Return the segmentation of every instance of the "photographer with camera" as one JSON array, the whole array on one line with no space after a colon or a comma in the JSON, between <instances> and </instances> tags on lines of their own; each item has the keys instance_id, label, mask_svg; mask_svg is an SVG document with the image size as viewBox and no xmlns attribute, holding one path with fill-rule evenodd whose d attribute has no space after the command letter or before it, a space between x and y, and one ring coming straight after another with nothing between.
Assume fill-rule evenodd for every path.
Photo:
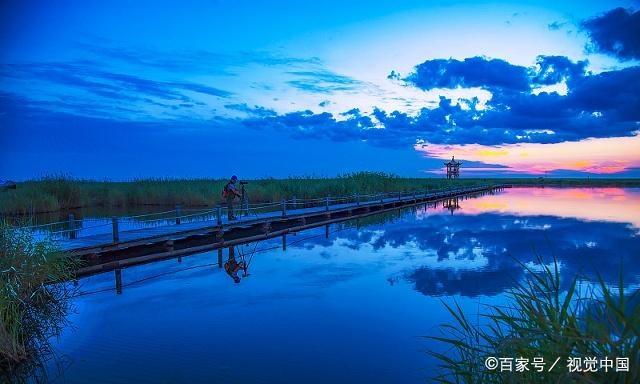
<instances>
[{"instance_id":1,"label":"photographer with camera","mask_svg":"<svg viewBox=\"0 0 640 384\"><path fill-rule=\"evenodd\" d=\"M237 176L233 175L230 180L223 189L222 194L223 199L225 199L227 203L228 220L237 220L234 214L233 205L234 199L237 197L242 198L242 195L238 191L235 185L238 180Z\"/></svg>"}]
</instances>

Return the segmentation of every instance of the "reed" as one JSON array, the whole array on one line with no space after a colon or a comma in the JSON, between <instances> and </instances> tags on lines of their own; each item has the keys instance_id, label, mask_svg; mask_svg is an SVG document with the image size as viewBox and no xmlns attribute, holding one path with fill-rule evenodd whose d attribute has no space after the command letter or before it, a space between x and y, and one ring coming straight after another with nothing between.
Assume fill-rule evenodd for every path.
<instances>
[{"instance_id":1,"label":"reed","mask_svg":"<svg viewBox=\"0 0 640 384\"><path fill-rule=\"evenodd\" d=\"M35 240L31 231L12 226L0 220L0 381L5 380L9 382L24 381L36 371L43 372L43 362L50 355L49 338L58 334L66 323L66 316L69 310L68 299L72 293L67 284L55 283L72 278L76 265L62 254L50 240Z\"/></svg>"},{"instance_id":2,"label":"reed","mask_svg":"<svg viewBox=\"0 0 640 384\"><path fill-rule=\"evenodd\" d=\"M544 267L542 272L532 270L526 266L528 277L509 293L509 301L506 306L492 305L480 317L484 321L474 323L457 304L444 304L453 318L453 323L441 325L442 335L427 337L443 343L450 349L447 353L429 352L439 361L441 370L433 381L445 383L552 383L574 382L597 383L640 383L640 310L638 289L631 293L624 291L621 277L617 289L610 288L599 278L596 289L581 290L576 288L580 280L577 276L565 288L561 288L558 263L554 260L553 267ZM568 357L629 358L630 371L626 373L608 373L601 369L596 372L569 373L567 362ZM490 370L485 367L485 360L488 356L517 358L524 357L532 361L534 357L542 357L547 364L545 372L538 372L530 367L530 371L518 372L502 372L498 369ZM561 358L554 370L547 371L557 357ZM545 265L539 257L539 265Z\"/></svg>"},{"instance_id":3,"label":"reed","mask_svg":"<svg viewBox=\"0 0 640 384\"><path fill-rule=\"evenodd\" d=\"M75 179L62 175L56 175L33 181L20 182L15 190L0 191L0 214L17 216L89 207L108 207L170 206L180 204L185 207L197 207L212 206L221 202L221 191L227 180L223 179L143 179L113 182ZM251 180L247 188L250 201L256 203L277 201L295 196L299 198L316 198L328 196L342 196L358 193L362 194L419 190L431 190L449 187L466 187L490 184L534 185L538 186L597 187L613 186L622 187L640 187L640 179L547 179L539 178L477 179L467 178L448 180L441 177L435 178L403 178L391 174L372 172L357 172L330 178L306 177L291 177L284 179L267 178Z\"/></svg>"},{"instance_id":4,"label":"reed","mask_svg":"<svg viewBox=\"0 0 640 384\"><path fill-rule=\"evenodd\" d=\"M227 180L219 179L147 179L122 182L103 182L74 179L63 176L56 176L39 180L19 183L16 189L0 192L0 214L11 215L25 215L87 207L133 207L147 205L171 205L180 204L186 207L212 206L221 202L221 191ZM456 180L413 178L404 178L382 173L360 172L330 178L294 177L283 179L264 178L250 181L247 190L250 201L256 203L277 201L294 196L301 198L315 198L329 196L339 196L358 193L362 194L378 192L404 191L442 188L448 186L470 186L482 184L481 180L464 179Z\"/></svg>"}]
</instances>

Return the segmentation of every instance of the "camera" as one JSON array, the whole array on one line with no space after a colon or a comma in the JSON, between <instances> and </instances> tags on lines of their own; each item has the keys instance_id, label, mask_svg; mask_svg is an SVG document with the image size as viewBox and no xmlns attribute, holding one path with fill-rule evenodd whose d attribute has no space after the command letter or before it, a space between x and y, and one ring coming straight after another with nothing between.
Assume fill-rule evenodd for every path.
<instances>
[{"instance_id":1,"label":"camera","mask_svg":"<svg viewBox=\"0 0 640 384\"><path fill-rule=\"evenodd\" d=\"M250 182L246 181L239 181L239 184L244 185L248 184Z\"/></svg>"}]
</instances>

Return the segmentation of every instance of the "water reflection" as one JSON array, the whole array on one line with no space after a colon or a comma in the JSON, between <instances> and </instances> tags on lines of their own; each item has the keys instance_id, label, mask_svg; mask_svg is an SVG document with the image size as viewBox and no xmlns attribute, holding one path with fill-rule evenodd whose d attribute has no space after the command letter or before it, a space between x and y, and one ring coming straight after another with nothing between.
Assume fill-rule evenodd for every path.
<instances>
[{"instance_id":1,"label":"water reflection","mask_svg":"<svg viewBox=\"0 0 640 384\"><path fill-rule=\"evenodd\" d=\"M3 353L0 364L0 382L7 383L45 383L49 382L65 371L65 367L69 362L65 355L56 353L52 341L60 335L70 324L68 317L73 308L71 299L76 291L72 284L60 284L52 286L42 287L40 292L35 292L30 301L24 303L25 308L20 321L21 331L21 337L17 343L5 330L4 325L0 329L0 341ZM9 318L14 314L2 313ZM14 353L10 357L9 350ZM3 305L3 311L7 308Z\"/></svg>"},{"instance_id":2,"label":"water reflection","mask_svg":"<svg viewBox=\"0 0 640 384\"><path fill-rule=\"evenodd\" d=\"M511 188L505 193L500 193L480 199L470 200L465 203L464 214L474 214L492 212L522 216L541 216L539 215L573 218L590 221L602 221L622 223L629 223L636 228L640 228L640 189L636 188Z\"/></svg>"},{"instance_id":3,"label":"water reflection","mask_svg":"<svg viewBox=\"0 0 640 384\"><path fill-rule=\"evenodd\" d=\"M640 283L640 266L637 262L640 246L637 227L631 222L607 220L595 221L594 217L608 217L605 213L585 212L581 206L575 204L572 218L565 202L567 196L580 196L584 200L591 201L590 194L602 198L603 191L613 193L607 201L612 208L606 212L618 212L622 203L629 205L629 211L634 211L640 203L640 194L632 190L622 191L612 188L575 191L548 188L544 191L532 190L537 197L545 199L546 204L533 203L526 205L528 214L511 214L510 195L516 208L523 205L523 189L518 189L476 199L448 199L438 203L371 216L324 228L324 237L319 233L287 242L287 236L282 237L281 250L294 250L298 258L334 260L341 264L348 260L355 271L345 271L344 266L328 262L297 271L294 275L303 285L328 284L353 276L364 266L379 263L388 275L383 277L392 284L403 278L412 283L417 291L429 296L460 295L469 297L497 295L514 286L523 276L525 272L520 263L535 269L540 255L550 263L558 259L561 274L566 282L577 273L593 281L599 274L608 284L617 284L621 274L626 286ZM255 254L278 248L278 238L266 242L249 244L227 248L227 260L223 261L223 250L218 250L218 264L235 283L248 276L248 267ZM557 205L564 207L561 217L546 213Z\"/></svg>"},{"instance_id":4,"label":"water reflection","mask_svg":"<svg viewBox=\"0 0 640 384\"><path fill-rule=\"evenodd\" d=\"M243 256L240 256L244 259L239 262L236 260L235 253L235 246L228 247L228 260L224 263L224 267L225 271L233 280L236 284L240 283L241 279L238 275L238 271L243 271L243 278L248 276L247 269L248 271L248 266Z\"/></svg>"},{"instance_id":5,"label":"water reflection","mask_svg":"<svg viewBox=\"0 0 640 384\"><path fill-rule=\"evenodd\" d=\"M558 259L563 280L579 272L594 280L597 271L607 283L617 284L621 264L625 286L640 285L640 242L637 219L627 213L637 211L640 201L638 190L599 189L563 190L529 190L515 189L474 199L458 199L380 214L250 244L241 245L183 258L180 262L168 260L122 270L119 276L111 273L93 276L80 282L83 292L98 292L77 298L78 314L73 321L79 329L63 337L58 349L74 355L76 364L65 374L69 382L95 382L95 374L114 382L130 382L171 380L190 382L343 382L347 381L386 382L423 382L432 364L422 352L426 348L417 336L427 334L433 326L447 319L437 297L454 295L465 305L475 309L478 301L501 302L507 290L526 274L519 262L538 269L536 254ZM565 204L569 196L577 196L587 204ZM116 375L103 366L121 367ZM122 351L127 354L127 360L114 358ZM241 333L225 332L230 329L242 329ZM114 295L118 285L123 295Z\"/></svg>"}]
</instances>

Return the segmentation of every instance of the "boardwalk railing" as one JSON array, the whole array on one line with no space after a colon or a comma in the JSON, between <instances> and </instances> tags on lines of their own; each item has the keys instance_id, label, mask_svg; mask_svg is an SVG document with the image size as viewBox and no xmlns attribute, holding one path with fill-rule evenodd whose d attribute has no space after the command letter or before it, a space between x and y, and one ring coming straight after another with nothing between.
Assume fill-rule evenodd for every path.
<instances>
[{"instance_id":1,"label":"boardwalk railing","mask_svg":"<svg viewBox=\"0 0 640 384\"><path fill-rule=\"evenodd\" d=\"M138 215L96 219L76 219L71 213L66 221L61 221L39 225L21 227L31 229L42 236L46 236L56 240L80 239L83 237L111 233L114 243L118 243L121 232L161 226L176 226L197 222L205 222L211 225L222 225L235 222L242 222L279 216L285 217L289 215L315 212L323 210L341 209L351 206L357 207L368 204L380 204L391 201L408 201L420 199L437 198L466 193L471 193L503 186L487 185L477 187L461 188L450 188L435 190L425 189L421 190L363 194L355 194L343 196L328 196L317 198L302 199L294 197L276 202L254 204L242 203L235 204L234 211L239 220L231 222L227 219L228 213L228 207L220 205L212 208L194 209L186 209L178 205L175 209Z\"/></svg>"}]
</instances>

